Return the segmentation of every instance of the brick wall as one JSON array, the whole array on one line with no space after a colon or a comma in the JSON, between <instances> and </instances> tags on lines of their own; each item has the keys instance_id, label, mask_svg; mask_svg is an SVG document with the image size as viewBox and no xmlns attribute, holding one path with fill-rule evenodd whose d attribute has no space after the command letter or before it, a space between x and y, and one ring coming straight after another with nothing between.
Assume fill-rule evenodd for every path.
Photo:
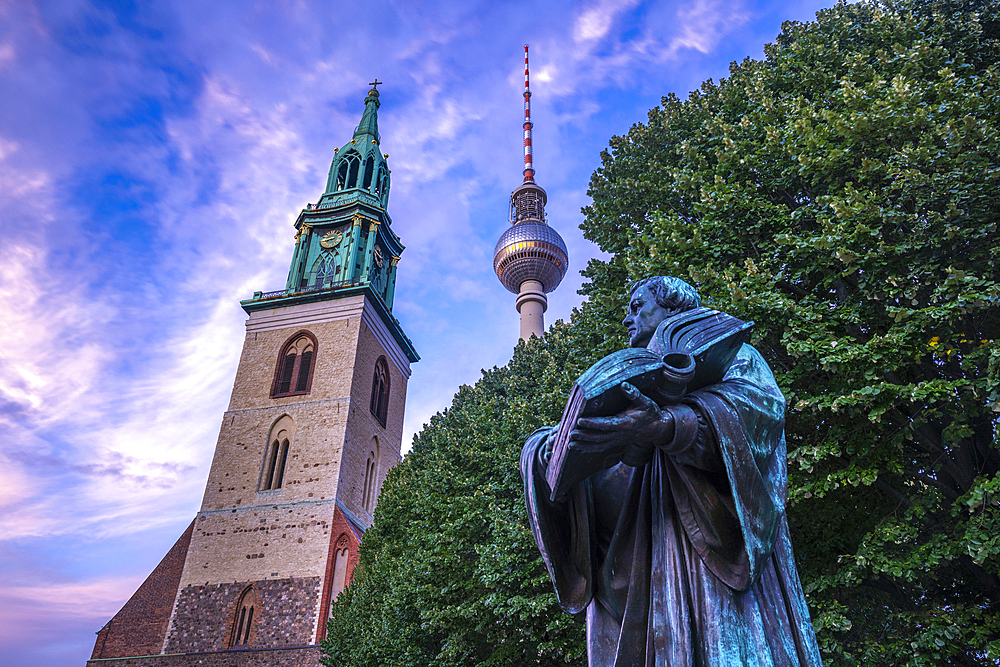
<instances>
[{"instance_id":1,"label":"brick wall","mask_svg":"<svg viewBox=\"0 0 1000 667\"><path fill-rule=\"evenodd\" d=\"M228 650L238 602L247 582L183 587L179 594L164 653L182 653ZM250 637L249 648L268 648L312 644L315 613L319 597L320 577L255 581L259 609L256 610Z\"/></svg>"},{"instance_id":2,"label":"brick wall","mask_svg":"<svg viewBox=\"0 0 1000 667\"><path fill-rule=\"evenodd\" d=\"M337 507L331 527L331 538L320 610L320 617L317 624L316 642L320 641L326 636L327 624L330 614L330 606L334 600L333 591L335 560L336 550L345 542L349 552L345 581L349 586L359 559L358 552L360 544L356 534L356 529L351 526L342 511Z\"/></svg>"},{"instance_id":3,"label":"brick wall","mask_svg":"<svg viewBox=\"0 0 1000 667\"><path fill-rule=\"evenodd\" d=\"M194 526L193 521L158 565L118 613L99 632L91 658L108 658L159 653L162 647Z\"/></svg>"}]
</instances>

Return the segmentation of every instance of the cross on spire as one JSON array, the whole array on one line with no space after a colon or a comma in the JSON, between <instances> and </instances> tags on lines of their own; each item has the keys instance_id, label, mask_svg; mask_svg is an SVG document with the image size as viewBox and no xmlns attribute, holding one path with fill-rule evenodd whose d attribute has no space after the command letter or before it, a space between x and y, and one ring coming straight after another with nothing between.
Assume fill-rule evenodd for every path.
<instances>
[{"instance_id":1,"label":"cross on spire","mask_svg":"<svg viewBox=\"0 0 1000 667\"><path fill-rule=\"evenodd\" d=\"M374 81L369 83L368 85L370 85L375 89L377 90L377 85L384 84L384 82L379 81L376 76Z\"/></svg>"}]
</instances>

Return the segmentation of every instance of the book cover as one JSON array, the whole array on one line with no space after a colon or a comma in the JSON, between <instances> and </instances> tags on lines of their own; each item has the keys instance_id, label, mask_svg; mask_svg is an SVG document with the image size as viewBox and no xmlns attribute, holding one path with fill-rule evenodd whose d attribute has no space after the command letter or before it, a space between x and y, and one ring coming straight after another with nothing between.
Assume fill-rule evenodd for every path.
<instances>
[{"instance_id":1,"label":"book cover","mask_svg":"<svg viewBox=\"0 0 1000 667\"><path fill-rule=\"evenodd\" d=\"M620 413L632 404L619 386L628 381L660 405L678 401L687 393L721 381L744 342L748 341L753 322L747 322L713 309L701 307L682 312L660 323L647 348L629 348L615 352L601 359L580 376L573 386L555 435L546 475L551 501L563 500L572 488L596 472L611 467L621 461L624 447L570 441L570 435L580 417L606 417Z\"/></svg>"}]
</instances>

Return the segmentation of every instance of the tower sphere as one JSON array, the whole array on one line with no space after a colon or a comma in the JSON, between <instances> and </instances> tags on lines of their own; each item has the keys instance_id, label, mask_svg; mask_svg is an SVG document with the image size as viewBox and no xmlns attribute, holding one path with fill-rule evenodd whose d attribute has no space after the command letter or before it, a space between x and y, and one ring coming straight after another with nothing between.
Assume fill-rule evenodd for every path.
<instances>
[{"instance_id":1,"label":"tower sphere","mask_svg":"<svg viewBox=\"0 0 1000 667\"><path fill-rule=\"evenodd\" d=\"M543 222L535 220L516 223L504 232L497 243L494 255L494 269L501 283L511 292L517 294L525 281L534 280L540 282L545 293L552 292L559 284L565 275L568 267L568 252L562 239L556 231Z\"/></svg>"}]
</instances>

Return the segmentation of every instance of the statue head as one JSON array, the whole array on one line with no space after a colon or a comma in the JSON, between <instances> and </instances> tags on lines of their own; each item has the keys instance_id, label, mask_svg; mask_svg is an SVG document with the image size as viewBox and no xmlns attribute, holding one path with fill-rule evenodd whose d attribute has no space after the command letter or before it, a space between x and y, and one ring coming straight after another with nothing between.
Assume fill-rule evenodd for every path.
<instances>
[{"instance_id":1,"label":"statue head","mask_svg":"<svg viewBox=\"0 0 1000 667\"><path fill-rule=\"evenodd\" d=\"M701 299L694 287L679 278L661 276L643 278L630 286L630 300L627 314L622 323L628 328L630 347L644 347L649 343L658 325L665 319L680 312L701 306Z\"/></svg>"}]
</instances>

